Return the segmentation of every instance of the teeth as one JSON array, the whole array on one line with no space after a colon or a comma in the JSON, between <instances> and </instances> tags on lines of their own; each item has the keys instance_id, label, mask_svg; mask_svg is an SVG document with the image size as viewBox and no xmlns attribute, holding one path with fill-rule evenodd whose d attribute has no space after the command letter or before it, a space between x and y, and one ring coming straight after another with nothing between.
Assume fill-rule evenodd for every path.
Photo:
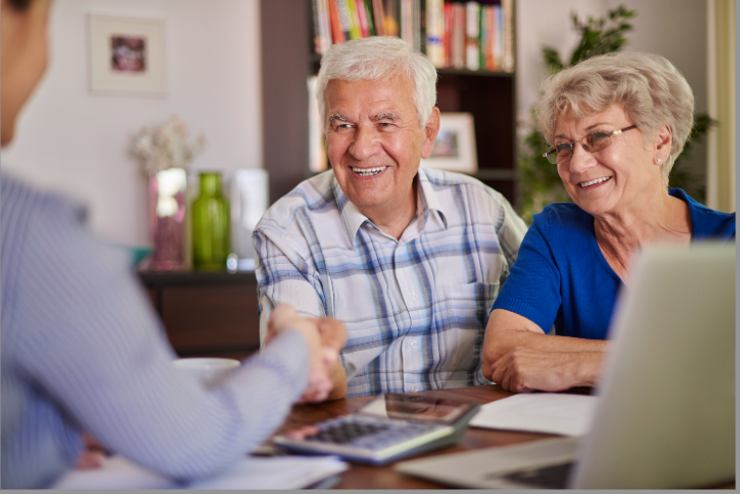
<instances>
[{"instance_id":1,"label":"teeth","mask_svg":"<svg viewBox=\"0 0 740 494\"><path fill-rule=\"evenodd\" d=\"M606 176L608 177L602 177L598 178L588 181L584 182L580 182L578 185L582 188L584 188L601 183L608 181L611 177Z\"/></svg>"},{"instance_id":2,"label":"teeth","mask_svg":"<svg viewBox=\"0 0 740 494\"><path fill-rule=\"evenodd\" d=\"M382 166L383 167L364 168L352 167L352 172L361 176L371 176L376 175L384 171L386 167Z\"/></svg>"}]
</instances>

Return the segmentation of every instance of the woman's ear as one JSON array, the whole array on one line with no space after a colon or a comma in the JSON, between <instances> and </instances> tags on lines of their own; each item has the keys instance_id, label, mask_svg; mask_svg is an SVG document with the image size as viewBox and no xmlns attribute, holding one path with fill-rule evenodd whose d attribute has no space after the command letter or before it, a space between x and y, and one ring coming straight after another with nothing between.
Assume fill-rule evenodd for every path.
<instances>
[{"instance_id":1,"label":"woman's ear","mask_svg":"<svg viewBox=\"0 0 740 494\"><path fill-rule=\"evenodd\" d=\"M672 131L667 125L663 125L656 134L654 141L654 156L653 160L656 165L660 166L667 161L670 155L672 147Z\"/></svg>"}]
</instances>

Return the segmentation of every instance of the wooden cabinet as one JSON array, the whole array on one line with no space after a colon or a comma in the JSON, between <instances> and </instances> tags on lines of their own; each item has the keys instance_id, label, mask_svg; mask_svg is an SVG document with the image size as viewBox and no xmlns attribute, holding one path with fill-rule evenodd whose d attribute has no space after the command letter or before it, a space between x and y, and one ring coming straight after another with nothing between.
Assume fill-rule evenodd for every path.
<instances>
[{"instance_id":1,"label":"wooden cabinet","mask_svg":"<svg viewBox=\"0 0 740 494\"><path fill-rule=\"evenodd\" d=\"M262 54L264 158L265 166L269 173L271 202L275 201L310 175L308 162L309 150L308 98L307 79L317 71L317 56L313 54L311 0L262 0L260 9ZM474 118L479 171L475 176L501 192L515 205L517 195L515 73L448 69L438 69L438 105L442 112L470 112ZM494 0L480 3L498 3Z\"/></svg>"},{"instance_id":2,"label":"wooden cabinet","mask_svg":"<svg viewBox=\"0 0 740 494\"><path fill-rule=\"evenodd\" d=\"M170 342L179 356L216 356L242 358L259 349L259 323L256 280L253 272L221 273L195 272L166 272L140 271L139 276L164 324Z\"/></svg>"}]
</instances>

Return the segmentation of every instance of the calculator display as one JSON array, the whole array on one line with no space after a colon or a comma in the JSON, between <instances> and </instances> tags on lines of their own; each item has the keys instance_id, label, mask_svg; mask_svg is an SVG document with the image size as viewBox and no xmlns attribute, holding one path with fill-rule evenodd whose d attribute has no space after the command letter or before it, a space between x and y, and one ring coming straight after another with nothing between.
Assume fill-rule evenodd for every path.
<instances>
[{"instance_id":1,"label":"calculator display","mask_svg":"<svg viewBox=\"0 0 740 494\"><path fill-rule=\"evenodd\" d=\"M390 393L378 398L362 409L361 413L397 419L403 419L417 421L424 421L444 423L452 423L467 413L474 405L449 399L394 393Z\"/></svg>"}]
</instances>

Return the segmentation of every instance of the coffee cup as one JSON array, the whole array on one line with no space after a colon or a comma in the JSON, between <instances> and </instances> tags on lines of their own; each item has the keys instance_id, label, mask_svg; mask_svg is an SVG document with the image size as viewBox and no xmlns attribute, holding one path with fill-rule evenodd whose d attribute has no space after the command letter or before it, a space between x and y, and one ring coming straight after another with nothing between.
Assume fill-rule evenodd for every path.
<instances>
[{"instance_id":1,"label":"coffee cup","mask_svg":"<svg viewBox=\"0 0 740 494\"><path fill-rule=\"evenodd\" d=\"M193 357L191 358L182 358L176 359L173 363L176 368L186 371L197 378L205 385L211 385L223 378L228 372L240 366L240 362L234 359L222 358Z\"/></svg>"}]
</instances>

